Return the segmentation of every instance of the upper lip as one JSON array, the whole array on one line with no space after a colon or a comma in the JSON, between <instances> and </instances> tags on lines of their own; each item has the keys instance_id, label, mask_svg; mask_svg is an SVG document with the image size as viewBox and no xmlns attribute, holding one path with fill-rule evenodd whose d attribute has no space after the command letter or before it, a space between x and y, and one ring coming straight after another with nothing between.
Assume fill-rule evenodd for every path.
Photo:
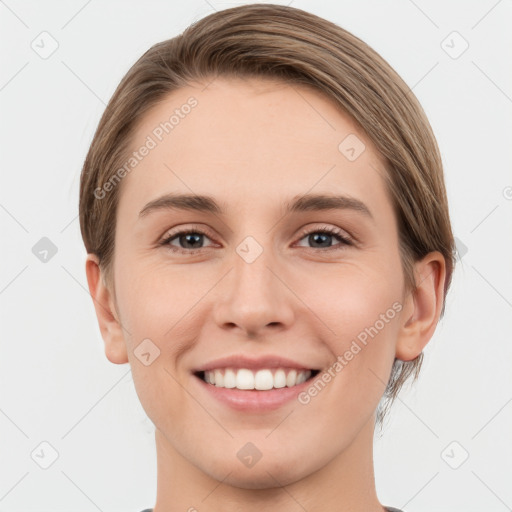
<instances>
[{"instance_id":1,"label":"upper lip","mask_svg":"<svg viewBox=\"0 0 512 512\"><path fill-rule=\"evenodd\" d=\"M195 372L206 371L223 368L235 368L240 369L242 368L251 369L292 368L302 370L310 370L314 368L307 364L303 364L299 362L277 355L267 355L255 357L251 357L244 354L237 354L210 361L193 370Z\"/></svg>"}]
</instances>

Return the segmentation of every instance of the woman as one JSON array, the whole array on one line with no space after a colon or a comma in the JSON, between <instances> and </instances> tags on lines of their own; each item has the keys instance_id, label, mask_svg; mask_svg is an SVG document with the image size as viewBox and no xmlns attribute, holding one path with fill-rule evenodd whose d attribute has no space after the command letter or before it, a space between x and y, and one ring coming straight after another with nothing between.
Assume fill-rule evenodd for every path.
<instances>
[{"instance_id":1,"label":"woman","mask_svg":"<svg viewBox=\"0 0 512 512\"><path fill-rule=\"evenodd\" d=\"M395 511L379 503L374 483L373 434L405 380L419 371L423 351L441 317L454 266L454 248L440 156L432 130L417 99L389 65L363 42L335 24L299 9L275 5L252 4L217 12L193 24L181 35L153 46L130 69L107 106L89 150L81 176L80 223L87 252L86 273L108 359L115 364L130 363L137 394L155 429L158 470L157 498L153 511L326 510L340 512Z\"/></svg>"}]
</instances>

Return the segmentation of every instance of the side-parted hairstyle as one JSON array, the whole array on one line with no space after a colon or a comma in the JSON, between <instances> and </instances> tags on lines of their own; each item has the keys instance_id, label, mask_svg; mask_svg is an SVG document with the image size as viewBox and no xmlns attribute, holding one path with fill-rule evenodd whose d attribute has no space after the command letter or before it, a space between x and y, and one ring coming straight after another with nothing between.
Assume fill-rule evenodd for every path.
<instances>
[{"instance_id":1,"label":"side-parted hairstyle","mask_svg":"<svg viewBox=\"0 0 512 512\"><path fill-rule=\"evenodd\" d=\"M129 157L133 135L144 113L166 98L169 93L193 83L208 83L218 76L247 78L256 77L275 79L291 84L312 86L338 105L341 112L350 116L374 144L386 162L385 179L398 223L400 251L407 293L416 288L413 264L432 251L440 251L446 260L445 298L450 285L455 261L455 247L450 221L440 153L428 119L412 91L386 61L363 41L337 25L301 9L272 4L249 4L219 11L200 19L174 38L155 44L140 57L124 76L103 113L83 166L80 183L79 214L81 232L87 252L98 255L103 281L113 290L112 268L116 222L116 212L121 184L100 195L94 191L102 190ZM411 362L395 359L389 381L377 411L376 422L382 426L385 415L405 381L412 375L417 378L423 359L423 352ZM443 300L441 318L445 309Z\"/></svg>"}]
</instances>

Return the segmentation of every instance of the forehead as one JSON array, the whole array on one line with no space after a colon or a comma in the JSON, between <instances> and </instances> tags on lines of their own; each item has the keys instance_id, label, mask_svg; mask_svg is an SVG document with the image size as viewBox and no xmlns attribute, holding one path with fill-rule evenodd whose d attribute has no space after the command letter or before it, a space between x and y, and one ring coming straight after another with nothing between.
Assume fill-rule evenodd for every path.
<instances>
[{"instance_id":1,"label":"forehead","mask_svg":"<svg viewBox=\"0 0 512 512\"><path fill-rule=\"evenodd\" d=\"M229 79L220 77L207 84L195 83L171 93L140 119L130 149L138 154L136 164L123 180L120 204L127 201L141 206L162 193L175 191L216 195L222 203L238 202L238 206L257 198L275 201L310 192L343 192L373 200L382 200L385 193L382 177L385 171L384 162L376 149L354 121L331 100L312 87L259 78Z\"/></svg>"}]
</instances>

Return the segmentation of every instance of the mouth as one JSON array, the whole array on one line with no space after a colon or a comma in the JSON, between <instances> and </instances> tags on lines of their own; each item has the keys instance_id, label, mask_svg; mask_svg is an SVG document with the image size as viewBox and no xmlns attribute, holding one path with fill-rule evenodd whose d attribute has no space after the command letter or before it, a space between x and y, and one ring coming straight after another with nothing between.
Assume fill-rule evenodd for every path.
<instances>
[{"instance_id":1,"label":"mouth","mask_svg":"<svg viewBox=\"0 0 512 512\"><path fill-rule=\"evenodd\" d=\"M265 368L257 370L253 370L245 368L220 368L211 370L194 372L194 375L205 383L218 388L233 389L248 391L262 391L285 388L292 388L300 385L307 381L314 379L321 370L315 369L298 369L281 367L283 368Z\"/></svg>"}]
</instances>

